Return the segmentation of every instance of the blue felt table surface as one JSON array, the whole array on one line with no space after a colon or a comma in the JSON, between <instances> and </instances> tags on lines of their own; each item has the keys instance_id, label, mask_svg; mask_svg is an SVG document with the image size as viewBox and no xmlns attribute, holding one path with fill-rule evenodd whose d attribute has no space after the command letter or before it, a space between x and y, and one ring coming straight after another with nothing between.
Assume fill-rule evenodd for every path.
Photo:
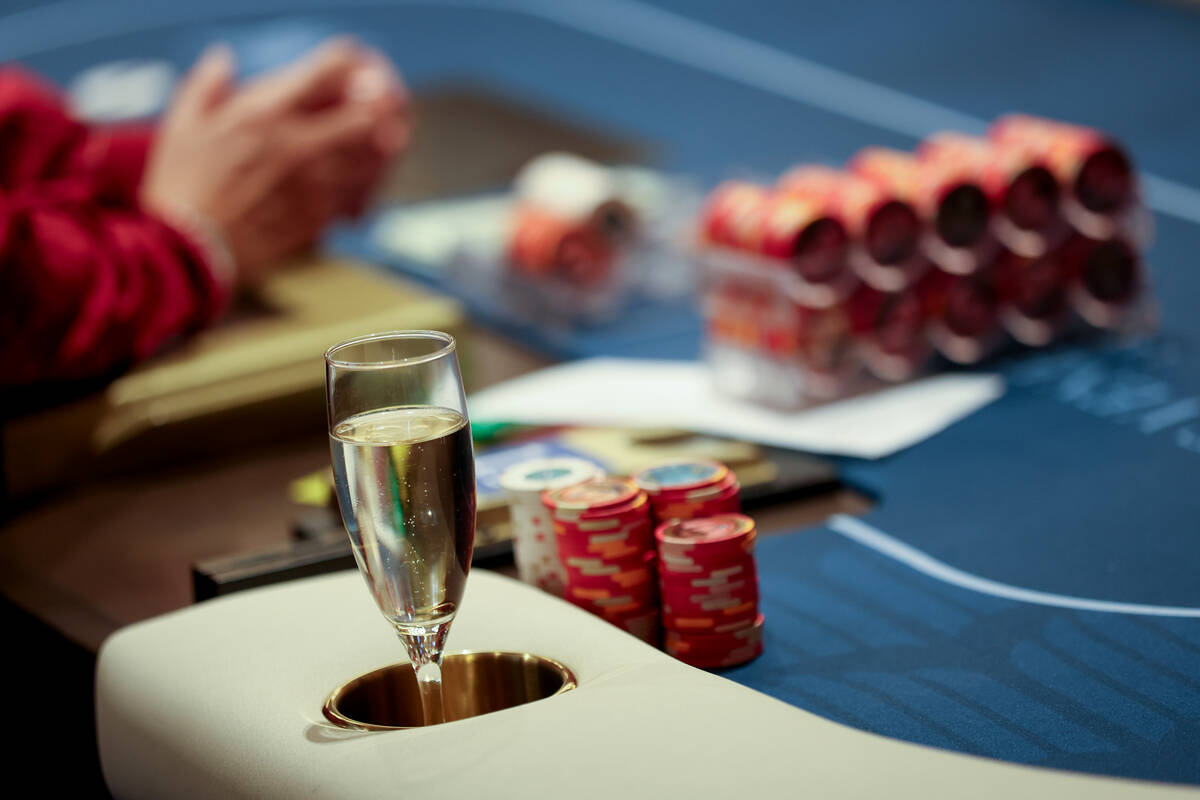
<instances>
[{"instance_id":1,"label":"blue felt table surface","mask_svg":"<svg viewBox=\"0 0 1200 800\"><path fill-rule=\"evenodd\" d=\"M1149 260L1163 318L1159 336L1132 347L1063 348L1001 365L1010 389L1000 401L926 442L881 462L843 461L845 477L879 499L865 524L920 556L909 563L826 526L762 542L760 564L767 624L767 654L728 677L818 713L882 734L1005 759L1103 773L1200 783L1200 621L1185 614L1200 606L1200 316L1195 309L1200 296L1200 157L1200 14L1183 4L1105 0L1018 0L988 4L925 0L906 3L686 2L348 3L216 0L194 5L159 2L0 4L0 59L16 58L64 83L91 64L123 57L164 58L182 68L214 37L232 41L247 72L290 58L330 32L351 32L391 53L415 87L470 77L575 118L660 144L662 167L710 183L739 172L775 173L800 160L839 162L866 144L911 147L921 135L948 124L971 130L1006 110L1022 110L1098 125L1126 141L1145 170L1158 232ZM610 355L692 357L700 346L696 314L684 306L640 308L622 323L570 335L509 327L507 332L558 356ZM377 258L360 226L337 233L337 247ZM1163 614L1082 609L1120 603L1167 607ZM969 589L918 565L933 563L974 578Z\"/></svg>"}]
</instances>

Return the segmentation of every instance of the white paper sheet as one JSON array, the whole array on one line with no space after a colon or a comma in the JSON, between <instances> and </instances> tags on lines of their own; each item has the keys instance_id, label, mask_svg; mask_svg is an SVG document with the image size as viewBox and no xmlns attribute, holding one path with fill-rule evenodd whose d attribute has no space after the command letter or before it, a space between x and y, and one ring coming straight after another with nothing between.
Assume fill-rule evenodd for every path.
<instances>
[{"instance_id":1,"label":"white paper sheet","mask_svg":"<svg viewBox=\"0 0 1200 800\"><path fill-rule=\"evenodd\" d=\"M509 381L469 397L470 417L479 421L542 424L604 425L681 428L799 450L874 459L884 457L924 440L1003 395L1004 379L994 374L944 374L803 411L783 412L724 397L711 386L705 365L694 362L612 359L590 359L552 367Z\"/></svg>"}]
</instances>

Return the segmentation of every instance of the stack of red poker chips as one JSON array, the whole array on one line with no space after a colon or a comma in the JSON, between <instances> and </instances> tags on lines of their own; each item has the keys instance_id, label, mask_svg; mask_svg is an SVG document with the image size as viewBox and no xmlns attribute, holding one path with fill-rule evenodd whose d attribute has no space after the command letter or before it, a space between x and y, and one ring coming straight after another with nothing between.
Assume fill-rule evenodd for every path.
<instances>
[{"instance_id":1,"label":"stack of red poker chips","mask_svg":"<svg viewBox=\"0 0 1200 800\"><path fill-rule=\"evenodd\" d=\"M658 642L659 616L652 523L648 496L629 480L607 477L545 492L542 499L553 519L559 555L566 572L566 599L652 644Z\"/></svg>"},{"instance_id":2,"label":"stack of red poker chips","mask_svg":"<svg viewBox=\"0 0 1200 800\"><path fill-rule=\"evenodd\" d=\"M511 266L516 271L534 279L554 278L582 286L594 286L604 282L613 268L614 255L611 243L600 230L585 222L563 219L537 209L522 207L515 212L508 254Z\"/></svg>"},{"instance_id":3,"label":"stack of red poker chips","mask_svg":"<svg viewBox=\"0 0 1200 800\"><path fill-rule=\"evenodd\" d=\"M693 666L704 668L730 667L750 660L762 653L763 617L759 610L759 593L753 549L757 535L754 521L743 515L734 513L687 520L673 520L662 523L654 530L659 557L659 585L662 597L663 624L666 630L665 648L668 653Z\"/></svg>"},{"instance_id":4,"label":"stack of red poker chips","mask_svg":"<svg viewBox=\"0 0 1200 800\"><path fill-rule=\"evenodd\" d=\"M1024 115L996 119L984 137L944 131L927 137L913 153L877 147L863 148L840 169L810 164L789 169L771 186L727 181L713 190L697 222L697 245L706 274L704 306L710 364L723 391L779 408L848 395L868 386L859 379L864 370L889 383L910 379L926 371L934 351L953 363L974 364L1014 341L1037 348L1086 328L1145 331L1155 324L1144 252L1152 234L1129 151L1102 131Z\"/></svg>"},{"instance_id":5,"label":"stack of red poker chips","mask_svg":"<svg viewBox=\"0 0 1200 800\"><path fill-rule=\"evenodd\" d=\"M659 523L674 519L688 519L740 512L740 486L734 473L725 465L715 461L701 460L690 460L665 463L641 470L633 475L633 482L648 495L655 522Z\"/></svg>"}]
</instances>

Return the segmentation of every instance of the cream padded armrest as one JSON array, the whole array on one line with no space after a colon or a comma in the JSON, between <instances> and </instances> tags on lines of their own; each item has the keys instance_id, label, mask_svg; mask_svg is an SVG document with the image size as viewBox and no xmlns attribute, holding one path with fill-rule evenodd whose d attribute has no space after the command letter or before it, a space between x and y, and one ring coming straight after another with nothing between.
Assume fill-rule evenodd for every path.
<instances>
[{"instance_id":1,"label":"cream padded armrest","mask_svg":"<svg viewBox=\"0 0 1200 800\"><path fill-rule=\"evenodd\" d=\"M334 685L377 667L404 659L400 644L374 606L357 572L347 572L236 594L129 627L109 638L100 654L97 677L97 708L101 761L110 789L117 798L184 798L565 797L606 799L641 797L844 797L1151 797L1185 790L1022 767L901 743L842 726L678 662L561 600L495 574L474 571L448 649L528 651L560 660L575 670L580 688L554 698L433 728L379 733L349 732L333 727L322 718L321 705Z\"/></svg>"}]
</instances>

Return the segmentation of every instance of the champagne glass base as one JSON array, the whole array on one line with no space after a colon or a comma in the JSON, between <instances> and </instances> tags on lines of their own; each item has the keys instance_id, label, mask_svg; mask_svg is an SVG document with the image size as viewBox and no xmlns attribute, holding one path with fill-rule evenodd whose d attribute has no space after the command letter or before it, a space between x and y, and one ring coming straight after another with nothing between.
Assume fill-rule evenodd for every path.
<instances>
[{"instance_id":1,"label":"champagne glass base","mask_svg":"<svg viewBox=\"0 0 1200 800\"><path fill-rule=\"evenodd\" d=\"M445 721L441 666L444 647L451 620L447 620L422 626L396 624L396 631L409 656L417 680L426 725L440 724Z\"/></svg>"}]
</instances>

